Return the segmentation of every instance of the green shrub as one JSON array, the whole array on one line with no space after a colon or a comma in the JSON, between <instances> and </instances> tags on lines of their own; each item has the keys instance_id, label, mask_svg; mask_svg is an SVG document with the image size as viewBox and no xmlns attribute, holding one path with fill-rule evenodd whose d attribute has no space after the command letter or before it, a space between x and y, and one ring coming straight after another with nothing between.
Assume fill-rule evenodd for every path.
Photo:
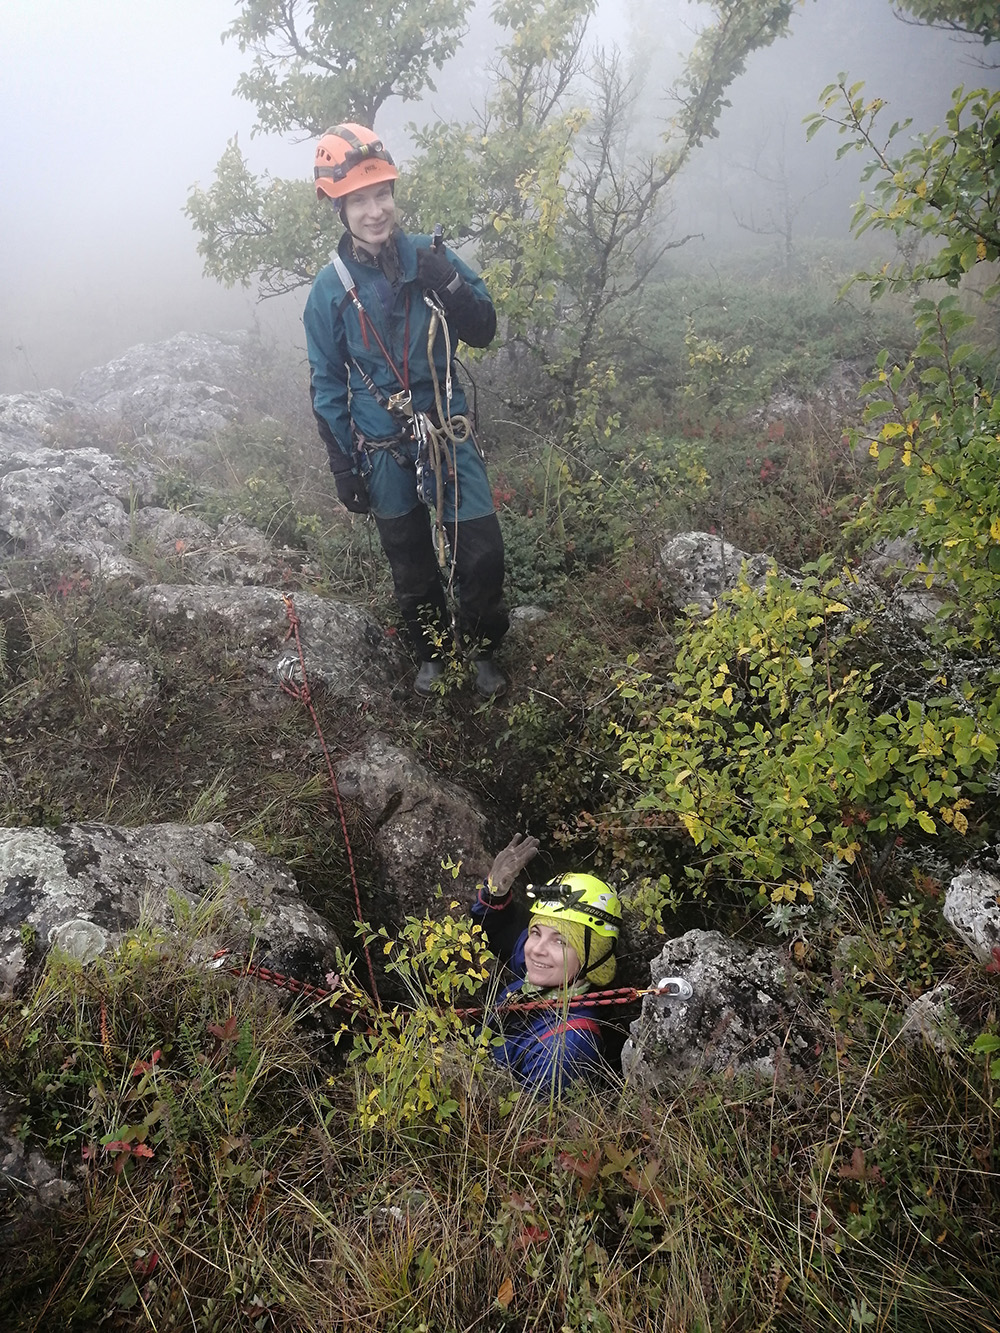
<instances>
[{"instance_id":1,"label":"green shrub","mask_svg":"<svg viewBox=\"0 0 1000 1333\"><path fill-rule=\"evenodd\" d=\"M437 921L428 916L407 919L400 930L391 934L385 927L366 935L367 945L382 941L387 973L401 980L409 996L409 1005L373 1009L360 992L355 998L369 1013L370 1029L356 1040L350 1058L357 1073L357 1122L363 1133L391 1134L409 1126L432 1125L449 1135L460 1107L468 1077L479 1072L490 1048L490 1034L464 1020L455 1007L471 1000L489 978L491 957L480 927L450 914ZM451 913L459 910L458 902L450 903Z\"/></svg>"},{"instance_id":2,"label":"green shrub","mask_svg":"<svg viewBox=\"0 0 1000 1333\"><path fill-rule=\"evenodd\" d=\"M881 347L908 348L913 337L902 301L877 307L837 297L837 289L855 261L845 256L838 267L822 254L815 259L815 276L790 280L777 272L751 273L752 255L712 273L674 273L647 287L650 325L641 350L648 357L654 348L658 362L655 382L662 396L668 395L675 412L716 409L727 415L760 407L778 390L808 396L824 389L838 363L859 361L870 366ZM638 355L625 343L622 356ZM649 366L643 361L640 372L649 374ZM722 368L726 372L722 380L715 372Z\"/></svg>"},{"instance_id":3,"label":"green shrub","mask_svg":"<svg viewBox=\"0 0 1000 1333\"><path fill-rule=\"evenodd\" d=\"M973 322L952 295L937 303L924 299L915 302L915 319L920 341L906 366L893 365L886 354L879 358L878 376L863 388L877 397L866 406L865 419L875 427L865 438L884 478L860 507L856 528L872 542L882 537L907 536L924 557L910 577L940 592L946 600L939 616L939 632L949 646L989 652L995 645L1000 619L1000 397L995 395L995 363L970 344L957 341Z\"/></svg>"},{"instance_id":4,"label":"green shrub","mask_svg":"<svg viewBox=\"0 0 1000 1333\"><path fill-rule=\"evenodd\" d=\"M1000 740L1000 698L988 685L978 693L969 682L928 679L925 697L885 702L880 693L881 662L866 660L856 646L869 627L841 598L850 595L850 575L843 580L809 576L798 586L772 572L760 590L742 580L705 621L691 620L679 638L676 667L666 685L655 685L646 673L624 673L618 691L633 710L632 722L614 724L623 770L634 784L634 808L667 816L685 831L699 853L688 873L698 885L716 875L745 884L748 893L779 903L813 895L813 879L826 859L874 862L884 842L910 829L966 835L969 809L996 762Z\"/></svg>"}]
</instances>

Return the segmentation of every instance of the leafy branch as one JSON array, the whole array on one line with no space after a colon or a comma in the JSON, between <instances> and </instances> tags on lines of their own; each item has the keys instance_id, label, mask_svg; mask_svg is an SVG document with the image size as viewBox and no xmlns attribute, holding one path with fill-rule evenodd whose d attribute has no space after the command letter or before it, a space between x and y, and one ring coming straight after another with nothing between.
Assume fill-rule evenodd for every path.
<instances>
[{"instance_id":1,"label":"leafy branch","mask_svg":"<svg viewBox=\"0 0 1000 1333\"><path fill-rule=\"evenodd\" d=\"M862 172L862 182L874 181L871 194L858 200L851 223L856 236L872 229L889 232L901 239L910 231L935 244L934 255L913 267L887 264L878 274L859 274L856 280L868 281L874 298L886 290L904 289L924 280L942 279L954 287L975 265L1000 259L1000 92L955 90L944 130L918 135L918 146L899 156L893 155L893 143L912 122L894 122L884 140L876 137L875 124L886 103L880 98L865 99L862 82L849 85L844 74L820 94L822 109L806 118L808 139L828 123L847 141L838 148L838 159L853 150L870 152L873 158Z\"/></svg>"}]
</instances>

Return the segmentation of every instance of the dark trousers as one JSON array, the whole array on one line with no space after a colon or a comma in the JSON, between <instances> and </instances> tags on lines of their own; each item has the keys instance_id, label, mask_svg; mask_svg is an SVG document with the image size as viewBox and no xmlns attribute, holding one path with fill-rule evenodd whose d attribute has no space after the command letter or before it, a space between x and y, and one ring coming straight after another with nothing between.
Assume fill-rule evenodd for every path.
<instances>
[{"instance_id":1,"label":"dark trousers","mask_svg":"<svg viewBox=\"0 0 1000 1333\"><path fill-rule=\"evenodd\" d=\"M432 536L429 508L422 504L401 517L374 519L392 572L395 595L409 637L418 656L424 661L441 655L441 645L447 646L448 618L445 594ZM509 614L503 598L504 554L499 522L495 513L483 517L464 520L449 528L459 612L459 625L464 645L477 652L490 652L500 643L509 626Z\"/></svg>"}]
</instances>

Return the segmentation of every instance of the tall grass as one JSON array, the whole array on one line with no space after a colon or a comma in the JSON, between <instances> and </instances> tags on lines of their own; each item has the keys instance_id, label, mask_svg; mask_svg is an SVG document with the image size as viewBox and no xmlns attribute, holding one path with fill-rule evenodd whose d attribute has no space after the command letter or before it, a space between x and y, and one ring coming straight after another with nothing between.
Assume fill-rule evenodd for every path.
<instances>
[{"instance_id":1,"label":"tall grass","mask_svg":"<svg viewBox=\"0 0 1000 1333\"><path fill-rule=\"evenodd\" d=\"M960 1046L945 1055L900 1044L884 1021L839 1033L813 1075L769 1084L693 1078L666 1095L643 1094L612 1079L602 1088L574 1088L557 1104L515 1093L504 1074L473 1059L463 1042L425 1056L440 1063L438 1094L456 1102L455 1114L405 1113L389 1128L365 1115L373 1067L332 1045L330 1010L282 1010L262 987L191 964L192 938L170 941L139 931L112 959L85 969L55 958L0 1019L0 1070L16 1135L56 1159L78 1188L68 1203L30 1219L10 1205L0 1308L3 1329L156 1329L404 1332L473 1329L746 1331L995 1329L1000 1290L1000 1248L992 1221L1000 1196L995 1168L995 1088ZM992 979L966 977L967 1004L990 1004Z\"/></svg>"}]
</instances>

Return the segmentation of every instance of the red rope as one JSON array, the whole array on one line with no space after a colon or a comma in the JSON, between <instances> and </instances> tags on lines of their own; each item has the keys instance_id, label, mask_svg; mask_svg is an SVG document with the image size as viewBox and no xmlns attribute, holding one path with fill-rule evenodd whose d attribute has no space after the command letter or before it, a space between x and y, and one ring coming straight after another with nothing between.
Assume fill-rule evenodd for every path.
<instances>
[{"instance_id":1,"label":"red rope","mask_svg":"<svg viewBox=\"0 0 1000 1333\"><path fill-rule=\"evenodd\" d=\"M660 994L655 987L644 990L629 987L588 993L567 998L557 995L547 998L524 1001L511 1001L499 1007L496 1011L504 1013L579 1006L595 1007L624 1006L638 1001L648 994ZM249 976L317 1002L333 999L335 992L285 975L265 966L246 961L229 967L230 974L240 977ZM492 1011L490 1006L454 1008L453 1013L460 1017L474 1017ZM358 1003L349 995L337 996L334 1007L358 1010ZM228 950L222 949L213 954L213 961L231 956Z\"/></svg>"},{"instance_id":2,"label":"red rope","mask_svg":"<svg viewBox=\"0 0 1000 1333\"><path fill-rule=\"evenodd\" d=\"M360 894L345 812L334 770L319 719L313 706L306 669L300 633L300 623L291 594L282 594L290 629L285 640L294 637L299 658L301 684L281 680L281 688L285 693L303 703L311 716L327 766L329 776L336 803L342 829L359 924L363 921ZM371 958L367 943L362 942L373 997L379 1009L381 1004ZM316 991L305 983L295 982L303 993ZM325 991L321 996L317 991L316 999L331 994Z\"/></svg>"},{"instance_id":3,"label":"red rope","mask_svg":"<svg viewBox=\"0 0 1000 1333\"><path fill-rule=\"evenodd\" d=\"M639 1001L645 994L658 993L652 988L644 990L629 987L612 990L596 991L566 998L557 995L549 998L543 999L519 1001L513 1000L497 1007L496 1011L503 1014L512 1011L526 1011L556 1007L558 1008L579 1006L594 1007L627 1005ZM488 1006L455 1009L456 1014L464 1017L487 1013L491 1011Z\"/></svg>"},{"instance_id":4,"label":"red rope","mask_svg":"<svg viewBox=\"0 0 1000 1333\"><path fill-rule=\"evenodd\" d=\"M408 364L410 313L409 292L405 297L405 319L403 373L401 374L379 334L377 329L368 316L355 287L350 294L358 314L364 345L367 350L369 344L367 335L369 330L374 338L384 358L403 390L409 390L409 373Z\"/></svg>"}]
</instances>

